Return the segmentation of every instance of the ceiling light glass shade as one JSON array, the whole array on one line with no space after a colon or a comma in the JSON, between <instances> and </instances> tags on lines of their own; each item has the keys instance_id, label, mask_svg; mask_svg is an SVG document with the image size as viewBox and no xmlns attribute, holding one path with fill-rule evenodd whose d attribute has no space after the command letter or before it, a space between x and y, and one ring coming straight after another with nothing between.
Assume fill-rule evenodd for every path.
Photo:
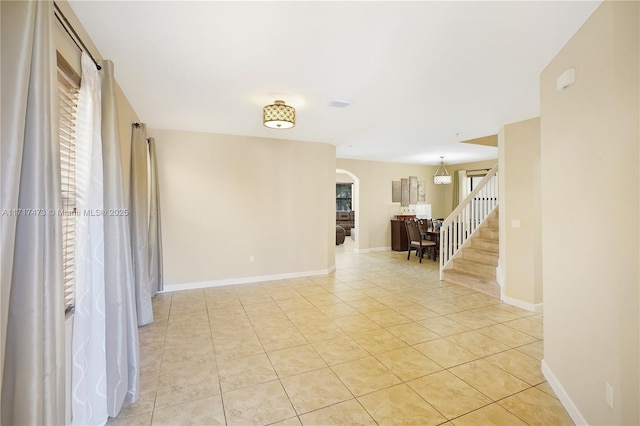
<instances>
[{"instance_id":1,"label":"ceiling light glass shade","mask_svg":"<svg viewBox=\"0 0 640 426\"><path fill-rule=\"evenodd\" d=\"M434 183L437 184L451 184L452 182L451 176L445 175L441 175L437 176L434 176Z\"/></svg>"},{"instance_id":2,"label":"ceiling light glass shade","mask_svg":"<svg viewBox=\"0 0 640 426\"><path fill-rule=\"evenodd\" d=\"M285 105L284 101L280 100L276 100L272 105L265 106L263 109L263 124L267 127L277 129L285 129L295 127L295 110L293 107Z\"/></svg>"},{"instance_id":3,"label":"ceiling light glass shade","mask_svg":"<svg viewBox=\"0 0 640 426\"><path fill-rule=\"evenodd\" d=\"M434 175L434 184L450 184L452 183L452 179L445 167L443 161L443 157L441 157L441 161L440 165L436 171Z\"/></svg>"}]
</instances>

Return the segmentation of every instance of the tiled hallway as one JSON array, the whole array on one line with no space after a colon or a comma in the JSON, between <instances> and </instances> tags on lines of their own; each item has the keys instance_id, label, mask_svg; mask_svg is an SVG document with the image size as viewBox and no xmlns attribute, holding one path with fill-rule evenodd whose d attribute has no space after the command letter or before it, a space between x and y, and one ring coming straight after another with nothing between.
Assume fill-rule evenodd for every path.
<instances>
[{"instance_id":1,"label":"tiled hallway","mask_svg":"<svg viewBox=\"0 0 640 426\"><path fill-rule=\"evenodd\" d=\"M406 252L380 252L368 254L342 253L336 256L336 272L327 277L312 277L162 294L154 299L155 322L140 329L142 374L141 396L138 402L125 408L110 424L225 425L339 425L362 424L431 425L551 425L574 424L539 371L542 354L542 316L513 307L473 291L439 281L436 261L406 260Z\"/></svg>"}]
</instances>

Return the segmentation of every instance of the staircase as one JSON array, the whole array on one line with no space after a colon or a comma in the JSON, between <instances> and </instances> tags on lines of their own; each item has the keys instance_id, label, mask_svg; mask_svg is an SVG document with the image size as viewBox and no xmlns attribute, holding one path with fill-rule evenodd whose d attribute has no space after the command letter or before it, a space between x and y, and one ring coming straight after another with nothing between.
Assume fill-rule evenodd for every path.
<instances>
[{"instance_id":1,"label":"staircase","mask_svg":"<svg viewBox=\"0 0 640 426\"><path fill-rule=\"evenodd\" d=\"M501 290L496 281L496 269L499 257L498 230L498 214L499 194L498 165L492 168L478 185L453 211L443 222L440 231L440 279L449 282L471 288L497 298L501 295Z\"/></svg>"},{"instance_id":2,"label":"staircase","mask_svg":"<svg viewBox=\"0 0 640 426\"><path fill-rule=\"evenodd\" d=\"M499 251L498 209L495 209L478 228L476 233L472 236L460 250L457 256L453 258L450 264L450 269L443 269L442 280L470 288L496 298L500 298L500 288L496 281L496 268L498 263Z\"/></svg>"}]
</instances>

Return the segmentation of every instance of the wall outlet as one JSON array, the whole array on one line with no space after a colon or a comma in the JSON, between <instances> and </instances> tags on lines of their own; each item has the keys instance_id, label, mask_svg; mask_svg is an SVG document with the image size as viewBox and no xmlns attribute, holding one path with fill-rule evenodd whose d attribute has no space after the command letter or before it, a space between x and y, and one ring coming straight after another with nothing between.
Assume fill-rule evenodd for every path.
<instances>
[{"instance_id":1,"label":"wall outlet","mask_svg":"<svg viewBox=\"0 0 640 426\"><path fill-rule=\"evenodd\" d=\"M249 261L252 262L256 261L255 260L255 259L254 255L250 255L249 257Z\"/></svg>"},{"instance_id":2,"label":"wall outlet","mask_svg":"<svg viewBox=\"0 0 640 426\"><path fill-rule=\"evenodd\" d=\"M606 401L608 405L612 408L614 407L614 403L613 390L612 386L607 382L606 385Z\"/></svg>"}]
</instances>

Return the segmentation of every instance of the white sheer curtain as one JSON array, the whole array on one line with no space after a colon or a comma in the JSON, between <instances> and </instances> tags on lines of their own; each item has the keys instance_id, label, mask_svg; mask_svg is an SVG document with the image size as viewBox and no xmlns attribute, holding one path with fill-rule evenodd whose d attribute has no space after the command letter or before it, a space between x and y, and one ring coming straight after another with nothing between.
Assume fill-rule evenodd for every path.
<instances>
[{"instance_id":1,"label":"white sheer curtain","mask_svg":"<svg viewBox=\"0 0 640 426\"><path fill-rule=\"evenodd\" d=\"M76 296L72 345L72 423L78 425L100 425L107 422L105 331L106 327L105 310L104 252L104 234L103 171L101 129L101 87L100 76L96 67L87 54L82 53L82 82L78 99L76 133L76 196L79 215L76 220L75 292Z\"/></svg>"}]
</instances>

